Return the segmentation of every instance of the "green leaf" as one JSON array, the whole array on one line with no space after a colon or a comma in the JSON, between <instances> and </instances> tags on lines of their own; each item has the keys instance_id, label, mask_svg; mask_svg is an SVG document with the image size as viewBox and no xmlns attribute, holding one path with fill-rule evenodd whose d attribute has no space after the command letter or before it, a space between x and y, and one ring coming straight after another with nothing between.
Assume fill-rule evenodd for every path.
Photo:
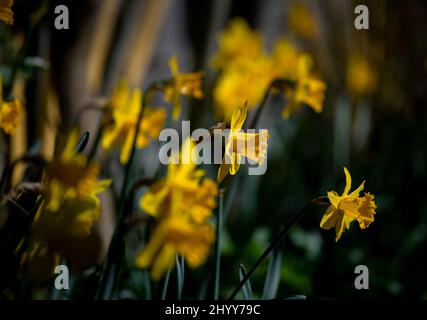
<instances>
[{"instance_id":1,"label":"green leaf","mask_svg":"<svg viewBox=\"0 0 427 320\"><path fill-rule=\"evenodd\" d=\"M182 295L184 283L184 258L185 257L177 255L176 257L177 277L177 285L178 283L177 290L177 299L180 300L182 299Z\"/></svg>"},{"instance_id":2,"label":"green leaf","mask_svg":"<svg viewBox=\"0 0 427 320\"><path fill-rule=\"evenodd\" d=\"M272 257L270 261L269 266L266 277L263 293L263 299L272 299L276 297L277 292L279 285L280 280L281 262L281 252L278 246L274 249Z\"/></svg>"},{"instance_id":3,"label":"green leaf","mask_svg":"<svg viewBox=\"0 0 427 320\"><path fill-rule=\"evenodd\" d=\"M252 300L253 298L253 293L251 285L250 280L248 279L242 288L242 292L243 294L244 300ZM243 279L247 274L247 272L245 268L241 263L239 266L239 281L242 281Z\"/></svg>"}]
</instances>

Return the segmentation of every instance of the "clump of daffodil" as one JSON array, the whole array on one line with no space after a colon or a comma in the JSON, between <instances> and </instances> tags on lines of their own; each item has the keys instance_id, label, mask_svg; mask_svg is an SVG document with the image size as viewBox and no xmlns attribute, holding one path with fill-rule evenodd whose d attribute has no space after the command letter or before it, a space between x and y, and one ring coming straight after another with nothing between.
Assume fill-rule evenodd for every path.
<instances>
[{"instance_id":1,"label":"clump of daffodil","mask_svg":"<svg viewBox=\"0 0 427 320\"><path fill-rule=\"evenodd\" d=\"M14 0L0 0L0 20L10 25L13 24L13 13L12 8Z\"/></svg>"},{"instance_id":2,"label":"clump of daffodil","mask_svg":"<svg viewBox=\"0 0 427 320\"><path fill-rule=\"evenodd\" d=\"M217 180L220 184L228 174L235 175L240 167L241 157L245 157L255 162L260 166L264 163L267 151L267 143L269 136L268 130L262 130L258 133L246 133L241 130L247 115L247 107L245 103L244 107L240 107L234 108L231 118L231 126L229 135L227 138L224 157L217 174Z\"/></svg>"},{"instance_id":3,"label":"clump of daffodil","mask_svg":"<svg viewBox=\"0 0 427 320\"><path fill-rule=\"evenodd\" d=\"M263 48L262 39L259 33L251 29L243 19L239 18L231 20L229 26L220 37L218 51L213 58L213 66L220 72L213 93L216 110L219 117L229 121L232 113L230 106L240 105L242 101L248 101L248 110L262 103L271 84L276 80L285 80L286 85L283 89L289 105L284 112L285 119L291 112L299 108L301 104L306 104L319 113L322 109L323 99L326 86L322 81L312 75L312 59L306 54L301 52L289 41L285 39L278 40L271 54L266 53Z\"/></svg>"},{"instance_id":4,"label":"clump of daffodil","mask_svg":"<svg viewBox=\"0 0 427 320\"><path fill-rule=\"evenodd\" d=\"M139 114L142 107L142 92L138 89L131 92L124 81L120 81L115 89L111 98L108 104L108 108L111 113L112 121L104 129L102 140L102 148L109 149L120 147L120 161L123 165L128 162L131 153L133 140L137 124ZM167 114L165 108L158 108L154 109L146 106L144 112L140 125L136 142L136 148L142 148L146 146L153 140L157 138L164 125Z\"/></svg>"},{"instance_id":5,"label":"clump of daffodil","mask_svg":"<svg viewBox=\"0 0 427 320\"><path fill-rule=\"evenodd\" d=\"M203 264L209 253L210 247L215 238L213 226L208 221L216 205L215 198L217 194L217 185L212 179L206 178L203 170L199 170L191 159L191 155L194 146L189 138L184 143L180 154L175 154L168 167L167 177L156 183L141 197L140 204L142 209L155 219L155 225L152 231L149 242L136 258L136 265L141 268L151 267L151 277L155 280L159 280L167 270L173 266L177 254L182 255L190 267L195 268Z\"/></svg>"},{"instance_id":6,"label":"clump of daffodil","mask_svg":"<svg viewBox=\"0 0 427 320\"><path fill-rule=\"evenodd\" d=\"M312 75L311 70L313 63L310 56L304 54L299 57L297 65L296 77L296 81L293 89L286 88L284 91L288 101L284 109L282 114L285 119L289 118L289 116L303 105L311 107L314 111L318 113L322 112L325 95L326 85L323 81Z\"/></svg>"},{"instance_id":7,"label":"clump of daffodil","mask_svg":"<svg viewBox=\"0 0 427 320\"><path fill-rule=\"evenodd\" d=\"M174 120L178 119L180 115L181 111L181 103L180 99L181 95L185 96L192 97L199 99L203 98L203 93L201 89L202 78L203 74L202 72L186 73L179 73L179 70L177 58L174 55L169 61L169 67L171 71L172 75L172 79L167 83L164 89L165 98L167 102L172 103L173 107L172 116Z\"/></svg>"},{"instance_id":8,"label":"clump of daffodil","mask_svg":"<svg viewBox=\"0 0 427 320\"><path fill-rule=\"evenodd\" d=\"M377 74L367 59L357 54L354 54L349 57L347 64L346 79L346 85L349 92L353 97L361 97L372 94L375 90L377 86Z\"/></svg>"},{"instance_id":9,"label":"clump of daffodil","mask_svg":"<svg viewBox=\"0 0 427 320\"><path fill-rule=\"evenodd\" d=\"M231 105L239 105L244 101L248 101L248 108L251 108L260 103L269 84L274 77L274 68L271 57L266 55L262 46L262 38L260 34L249 27L245 20L241 18L236 18L231 20L227 29L219 36L219 49L212 59L212 66L220 72L216 85L213 92L217 116L230 121L232 110Z\"/></svg>"},{"instance_id":10,"label":"clump of daffodil","mask_svg":"<svg viewBox=\"0 0 427 320\"><path fill-rule=\"evenodd\" d=\"M317 28L317 24L313 16L310 12L306 5L302 3L294 3L291 7L289 13L289 26L292 31L296 34L302 37L307 38L311 38L315 36Z\"/></svg>"},{"instance_id":11,"label":"clump of daffodil","mask_svg":"<svg viewBox=\"0 0 427 320\"><path fill-rule=\"evenodd\" d=\"M13 134L19 125L22 114L22 105L20 100L16 99L12 101L8 102L3 100L3 94L2 89L3 87L1 74L0 76L0 128L4 130L5 133L9 134Z\"/></svg>"},{"instance_id":12,"label":"clump of daffodil","mask_svg":"<svg viewBox=\"0 0 427 320\"><path fill-rule=\"evenodd\" d=\"M323 217L320 224L321 228L326 229L335 228L336 234L336 241L338 241L345 230L349 228L351 222L355 220L358 222L361 229L365 229L373 222L377 207L374 201L374 195L367 193L360 197L360 193L364 188L364 181L357 189L350 193L351 185L351 177L349 172L345 167L344 171L346 179L346 184L343 194L339 195L334 191L328 192L328 197L331 204L328 208Z\"/></svg>"},{"instance_id":13,"label":"clump of daffodil","mask_svg":"<svg viewBox=\"0 0 427 320\"><path fill-rule=\"evenodd\" d=\"M93 224L100 218L101 212L99 194L109 187L111 180L99 180L100 166L94 162L88 163L87 158L82 154L76 154L75 150L78 139L77 131L73 131L70 136L63 150L48 166L44 180L45 198L35 217L34 227L30 249L25 258L29 260L33 267L41 261L49 262L49 264L41 266L47 272L35 272L44 273L48 276L53 272L54 262L58 262L60 256L65 257L71 264L78 265L83 251L79 246L91 235Z\"/></svg>"}]
</instances>

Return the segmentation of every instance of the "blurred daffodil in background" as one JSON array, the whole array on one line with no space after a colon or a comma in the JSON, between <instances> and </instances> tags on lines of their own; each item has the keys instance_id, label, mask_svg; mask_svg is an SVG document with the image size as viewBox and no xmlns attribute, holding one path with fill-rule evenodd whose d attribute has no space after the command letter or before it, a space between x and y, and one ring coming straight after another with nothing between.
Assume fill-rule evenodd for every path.
<instances>
[{"instance_id":1,"label":"blurred daffodil in background","mask_svg":"<svg viewBox=\"0 0 427 320\"><path fill-rule=\"evenodd\" d=\"M295 34L304 38L312 38L316 36L317 32L317 23L314 17L305 4L300 2L295 2L291 6L288 17L289 27Z\"/></svg>"},{"instance_id":2,"label":"blurred daffodil in background","mask_svg":"<svg viewBox=\"0 0 427 320\"><path fill-rule=\"evenodd\" d=\"M192 97L199 99L203 98L203 93L201 89L202 78L203 74L202 72L186 73L180 73L177 59L174 55L169 61L169 66L172 75L172 79L166 85L164 89L165 98L167 102L172 103L173 107L172 113L172 117L175 121L178 119L181 113L181 96L185 96Z\"/></svg>"},{"instance_id":3,"label":"blurred daffodil in background","mask_svg":"<svg viewBox=\"0 0 427 320\"><path fill-rule=\"evenodd\" d=\"M151 275L154 280L159 280L167 270L173 266L177 254L182 254L190 267L195 268L203 264L209 253L209 249L215 238L213 226L208 222L216 205L215 198L217 194L217 185L212 179L205 177L205 172L197 168L192 157L194 150L194 145L188 137L183 144L180 154L174 154L169 165L166 178L157 182L141 197L140 204L142 209L155 219L155 225L151 233L149 242L136 258L136 265L141 268L151 267Z\"/></svg>"},{"instance_id":4,"label":"blurred daffodil in background","mask_svg":"<svg viewBox=\"0 0 427 320\"><path fill-rule=\"evenodd\" d=\"M14 0L0 0L0 20L10 25L13 24L13 13L12 8Z\"/></svg>"},{"instance_id":5,"label":"blurred daffodil in background","mask_svg":"<svg viewBox=\"0 0 427 320\"><path fill-rule=\"evenodd\" d=\"M324 93L326 89L326 85L320 78L313 75L313 61L309 54L300 51L287 38L282 38L277 41L271 54L267 54L264 49L261 35L249 27L245 21L239 18L231 20L228 27L220 36L218 51L212 58L213 67L220 72L213 92L217 116L229 121L231 117L233 110L230 106L242 105L244 101L248 101L248 109L251 109L265 101L265 96L269 91L270 85L276 80L285 80L286 85L283 89L288 106L284 110L283 115L286 119L303 104L307 105L317 112L321 112L323 107Z\"/></svg>"},{"instance_id":6,"label":"blurred daffodil in background","mask_svg":"<svg viewBox=\"0 0 427 320\"><path fill-rule=\"evenodd\" d=\"M285 89L284 91L288 101L284 109L282 114L285 119L289 118L292 113L299 109L302 105L306 105L312 108L315 112L320 113L323 109L323 104L325 97L326 84L321 80L311 74L311 70L313 62L309 55L301 55L298 60L296 73L297 79L294 89Z\"/></svg>"},{"instance_id":7,"label":"blurred daffodil in background","mask_svg":"<svg viewBox=\"0 0 427 320\"><path fill-rule=\"evenodd\" d=\"M349 92L352 96L356 98L365 97L371 94L375 91L377 87L378 77L377 73L373 67L369 60L361 55L355 54L349 56L347 63L346 76L346 85Z\"/></svg>"},{"instance_id":8,"label":"blurred daffodil in background","mask_svg":"<svg viewBox=\"0 0 427 320\"><path fill-rule=\"evenodd\" d=\"M89 238L94 224L100 218L101 212L99 194L107 189L112 181L108 180L99 180L100 166L94 162L88 162L86 157L75 150L78 139L77 131L73 130L62 152L49 164L43 184L46 194L42 204L35 217L30 247L24 259L36 265L40 260L52 262L51 264L42 266L47 276L53 272L54 263L59 261L60 257L64 257L73 265L77 264L80 257L79 252L83 251L80 247L80 241ZM36 274L45 273L38 270Z\"/></svg>"},{"instance_id":9,"label":"blurred daffodil in background","mask_svg":"<svg viewBox=\"0 0 427 320\"><path fill-rule=\"evenodd\" d=\"M21 102L18 98L8 102L4 100L3 95L3 89L2 78L0 74L0 128L4 130L4 132L10 135L14 133L18 126L22 115L23 107Z\"/></svg>"},{"instance_id":10,"label":"blurred daffodil in background","mask_svg":"<svg viewBox=\"0 0 427 320\"><path fill-rule=\"evenodd\" d=\"M367 193L360 197L360 193L364 188L365 182L363 182L357 189L350 193L351 185L351 176L348 170L344 166L344 171L346 179L346 184L343 192L341 196L334 191L328 192L328 197L331 204L328 208L323 217L320 224L321 228L326 229L335 228L336 234L336 241L338 241L345 230L349 229L351 222L355 220L358 222L361 229L365 229L373 222L377 207L374 201L374 195Z\"/></svg>"},{"instance_id":11,"label":"blurred daffodil in background","mask_svg":"<svg viewBox=\"0 0 427 320\"><path fill-rule=\"evenodd\" d=\"M131 92L125 81L120 81L115 89L108 105L108 110L111 114L111 121L105 127L102 140L102 148L109 149L120 147L120 162L125 165L129 160L134 136L137 124L138 116L142 107L142 94L140 90L136 89ZM136 148L143 148L148 145L151 141L157 138L164 125L167 114L165 108L153 108L146 106L145 107L136 142Z\"/></svg>"}]
</instances>

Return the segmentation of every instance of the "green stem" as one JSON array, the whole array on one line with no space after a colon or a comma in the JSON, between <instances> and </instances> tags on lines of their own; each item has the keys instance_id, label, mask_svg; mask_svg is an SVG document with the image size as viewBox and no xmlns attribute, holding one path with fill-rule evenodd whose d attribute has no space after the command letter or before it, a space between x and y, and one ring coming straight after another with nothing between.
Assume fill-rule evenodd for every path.
<instances>
[{"instance_id":1,"label":"green stem","mask_svg":"<svg viewBox=\"0 0 427 320\"><path fill-rule=\"evenodd\" d=\"M123 233L127 212L124 211L127 200L127 196L129 187L129 183L131 179L131 170L134 156L136 149L136 143L147 100L147 96L152 89L149 87L143 95L142 106L138 116L129 160L125 166L125 170L123 184L119 198L118 209L118 220L113 235L108 252L105 268L100 281L100 285L96 297L97 300L102 299L112 299L115 287L115 283L119 273L121 263L124 244Z\"/></svg>"},{"instance_id":2,"label":"green stem","mask_svg":"<svg viewBox=\"0 0 427 320\"><path fill-rule=\"evenodd\" d=\"M220 275L221 250L222 229L223 227L223 213L224 215L223 204L224 194L225 190L221 189L219 192L219 208L217 216L216 227L216 234L215 255L215 259L214 282L214 297L213 295L214 300L217 300L219 295Z\"/></svg>"},{"instance_id":3,"label":"green stem","mask_svg":"<svg viewBox=\"0 0 427 320\"><path fill-rule=\"evenodd\" d=\"M303 208L294 218L289 225L283 228L276 237L271 243L265 250L242 280L241 280L239 284L233 291L228 300L233 300L240 290L260 265L279 244L292 228L301 218L307 210L309 208L313 205L317 205L324 204L328 201L328 197L321 197L312 200L306 204Z\"/></svg>"}]
</instances>

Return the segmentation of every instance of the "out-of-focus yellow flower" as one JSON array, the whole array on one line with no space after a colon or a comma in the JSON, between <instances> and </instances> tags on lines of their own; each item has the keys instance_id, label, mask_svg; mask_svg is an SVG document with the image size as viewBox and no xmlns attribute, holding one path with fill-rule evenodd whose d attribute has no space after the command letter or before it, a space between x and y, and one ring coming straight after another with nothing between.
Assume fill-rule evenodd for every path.
<instances>
[{"instance_id":1,"label":"out-of-focus yellow flower","mask_svg":"<svg viewBox=\"0 0 427 320\"><path fill-rule=\"evenodd\" d=\"M257 105L261 102L268 87L274 77L274 72L272 60L267 57L257 57L256 59L248 60L244 63L234 64L228 66L221 74L218 79L213 92L217 115L220 118L229 121L233 110L231 106L242 105L246 100L249 109Z\"/></svg>"},{"instance_id":2,"label":"out-of-focus yellow flower","mask_svg":"<svg viewBox=\"0 0 427 320\"><path fill-rule=\"evenodd\" d=\"M302 37L309 38L316 36L317 29L317 24L313 16L310 12L308 8L302 3L294 3L291 7L289 14L289 25L290 29L298 35Z\"/></svg>"},{"instance_id":3,"label":"out-of-focus yellow flower","mask_svg":"<svg viewBox=\"0 0 427 320\"><path fill-rule=\"evenodd\" d=\"M376 90L377 86L377 74L370 64L368 60L359 55L350 55L347 65L346 79L346 83L348 90L350 94L356 97L366 96L372 94Z\"/></svg>"},{"instance_id":4,"label":"out-of-focus yellow flower","mask_svg":"<svg viewBox=\"0 0 427 320\"><path fill-rule=\"evenodd\" d=\"M58 157L48 166L44 184L46 191L46 197L35 218L34 230L32 240L31 249L26 258L30 260L34 258L39 261L42 256L50 261L54 261L53 256L62 255L72 262L79 259L78 255L79 249L75 247L80 241L89 237L94 223L99 219L101 212L99 193L107 189L111 182L110 180L98 180L100 169L99 165L95 163L88 163L86 157L82 154L76 154L75 149L78 139L77 131L73 131L65 147ZM52 271L52 264L46 268Z\"/></svg>"},{"instance_id":5,"label":"out-of-focus yellow flower","mask_svg":"<svg viewBox=\"0 0 427 320\"><path fill-rule=\"evenodd\" d=\"M247 114L247 108L247 106L234 108L231 120L231 126L229 135L226 142L225 153L222 163L218 171L217 178L218 183L221 183L228 174L235 175L240 167L241 157L245 157L261 165L264 163L267 151L267 143L269 136L268 130L263 130L258 133L247 133L240 131L243 125Z\"/></svg>"},{"instance_id":6,"label":"out-of-focus yellow flower","mask_svg":"<svg viewBox=\"0 0 427 320\"><path fill-rule=\"evenodd\" d=\"M257 32L252 30L243 18L234 18L229 23L225 31L220 35L218 52L214 56L212 60L213 66L217 69L221 69L225 68L229 65L241 62L246 62L263 55L262 40L261 35Z\"/></svg>"},{"instance_id":7,"label":"out-of-focus yellow flower","mask_svg":"<svg viewBox=\"0 0 427 320\"><path fill-rule=\"evenodd\" d=\"M173 104L172 116L174 120L178 119L180 115L181 111L181 105L180 96L182 95L192 97L199 99L203 98L203 92L201 91L201 87L203 72L185 73L179 73L179 70L177 58L174 55L169 61L169 67L171 71L172 75L172 79L169 84L165 86L164 92L166 101Z\"/></svg>"},{"instance_id":8,"label":"out-of-focus yellow flower","mask_svg":"<svg viewBox=\"0 0 427 320\"><path fill-rule=\"evenodd\" d=\"M20 119L22 115L22 105L20 100L16 99L12 101L8 102L3 100L3 95L2 88L3 90L2 78L0 74L0 128L4 130L8 134L13 134L17 128L20 122Z\"/></svg>"},{"instance_id":9,"label":"out-of-focus yellow flower","mask_svg":"<svg viewBox=\"0 0 427 320\"><path fill-rule=\"evenodd\" d=\"M221 70L213 92L216 110L218 117L229 121L233 110L230 106L241 105L243 101L247 101L249 109L261 103L271 84L280 79L283 84L288 83L283 88L288 104L282 115L286 118L303 104L310 106L317 112L322 112L324 93L326 86L324 82L314 76L311 71L313 62L309 55L301 53L291 42L284 38L280 39L276 44L272 54L266 55L262 47L262 38L258 33L250 29L246 22L241 19L231 20L229 27L221 34L218 53L213 57L214 66ZM300 16L305 13L298 5L295 12Z\"/></svg>"},{"instance_id":10,"label":"out-of-focus yellow flower","mask_svg":"<svg viewBox=\"0 0 427 320\"><path fill-rule=\"evenodd\" d=\"M284 78L292 80L296 80L298 73L298 62L301 54L297 47L293 44L286 38L282 38L277 41L274 48L273 53L274 69L276 73L276 77L280 78Z\"/></svg>"},{"instance_id":11,"label":"out-of-focus yellow flower","mask_svg":"<svg viewBox=\"0 0 427 320\"><path fill-rule=\"evenodd\" d=\"M103 148L110 149L120 146L120 161L123 165L128 162L132 148L133 139L135 132L138 118L142 105L142 95L141 91L137 89L130 93L129 89L124 81L120 81L110 100L109 107L112 114L112 123L106 126L104 130L102 141ZM166 110L163 108L154 108L145 107L143 117L140 126L136 143L136 148L142 148L146 146L153 140L157 138L164 125L166 117Z\"/></svg>"},{"instance_id":12,"label":"out-of-focus yellow flower","mask_svg":"<svg viewBox=\"0 0 427 320\"><path fill-rule=\"evenodd\" d=\"M336 241L338 241L345 230L349 228L350 224L353 220L357 220L361 229L367 228L374 220L375 211L377 207L374 201L374 196L367 192L362 198L359 194L364 188L365 181L354 191L350 193L351 185L351 178L350 174L346 168L344 168L346 179L346 185L343 193L340 197L335 191L328 192L328 197L331 203L321 220L320 227L324 229L330 229L334 227L336 232Z\"/></svg>"},{"instance_id":13,"label":"out-of-focus yellow flower","mask_svg":"<svg viewBox=\"0 0 427 320\"><path fill-rule=\"evenodd\" d=\"M136 257L136 265L141 268L146 268L151 266L151 276L153 280L158 281L168 269L172 267L175 261L175 256L178 253L184 256L186 261L190 267L196 268L203 264L209 253L209 249L215 238L214 229L209 223L198 225L181 218L171 217L160 221L159 225L154 230L149 242L142 252Z\"/></svg>"},{"instance_id":14,"label":"out-of-focus yellow flower","mask_svg":"<svg viewBox=\"0 0 427 320\"><path fill-rule=\"evenodd\" d=\"M143 210L152 216L158 218L162 218L167 215L174 214L189 214L194 221L198 223L203 223L210 217L216 205L214 198L217 194L217 187L214 181L208 178L203 178L206 173L202 170L198 169L190 157L183 159L192 152L194 145L190 139L186 139L182 147L182 151L180 155L174 155L172 160L168 167L168 171L166 179L160 181L153 185L143 196L140 203Z\"/></svg>"},{"instance_id":15,"label":"out-of-focus yellow flower","mask_svg":"<svg viewBox=\"0 0 427 320\"><path fill-rule=\"evenodd\" d=\"M217 185L213 180L206 178L203 170L198 170L191 156L195 147L189 138L183 143L181 154L174 154L168 168L167 178L157 182L142 196L140 203L142 209L156 220L156 224L148 244L138 255L136 259L136 265L141 268L147 268L151 266L151 275L154 280L159 280L168 269L172 267L176 254L182 254L191 267L198 267L206 260L210 246L214 240L214 229L207 221L211 216L216 205L215 198L217 194Z\"/></svg>"},{"instance_id":16,"label":"out-of-focus yellow flower","mask_svg":"<svg viewBox=\"0 0 427 320\"><path fill-rule=\"evenodd\" d=\"M14 0L0 0L0 20L5 22L7 24L12 25L13 23L13 12L11 8L13 5Z\"/></svg>"},{"instance_id":17,"label":"out-of-focus yellow flower","mask_svg":"<svg viewBox=\"0 0 427 320\"><path fill-rule=\"evenodd\" d=\"M295 88L290 90L288 88L285 92L285 96L288 98L288 102L282 114L285 119L289 118L289 116L303 105L307 105L312 108L315 112L319 113L322 112L323 107L323 103L325 96L326 84L322 81L311 74L312 62L310 55L302 54L298 61L298 70Z\"/></svg>"}]
</instances>

